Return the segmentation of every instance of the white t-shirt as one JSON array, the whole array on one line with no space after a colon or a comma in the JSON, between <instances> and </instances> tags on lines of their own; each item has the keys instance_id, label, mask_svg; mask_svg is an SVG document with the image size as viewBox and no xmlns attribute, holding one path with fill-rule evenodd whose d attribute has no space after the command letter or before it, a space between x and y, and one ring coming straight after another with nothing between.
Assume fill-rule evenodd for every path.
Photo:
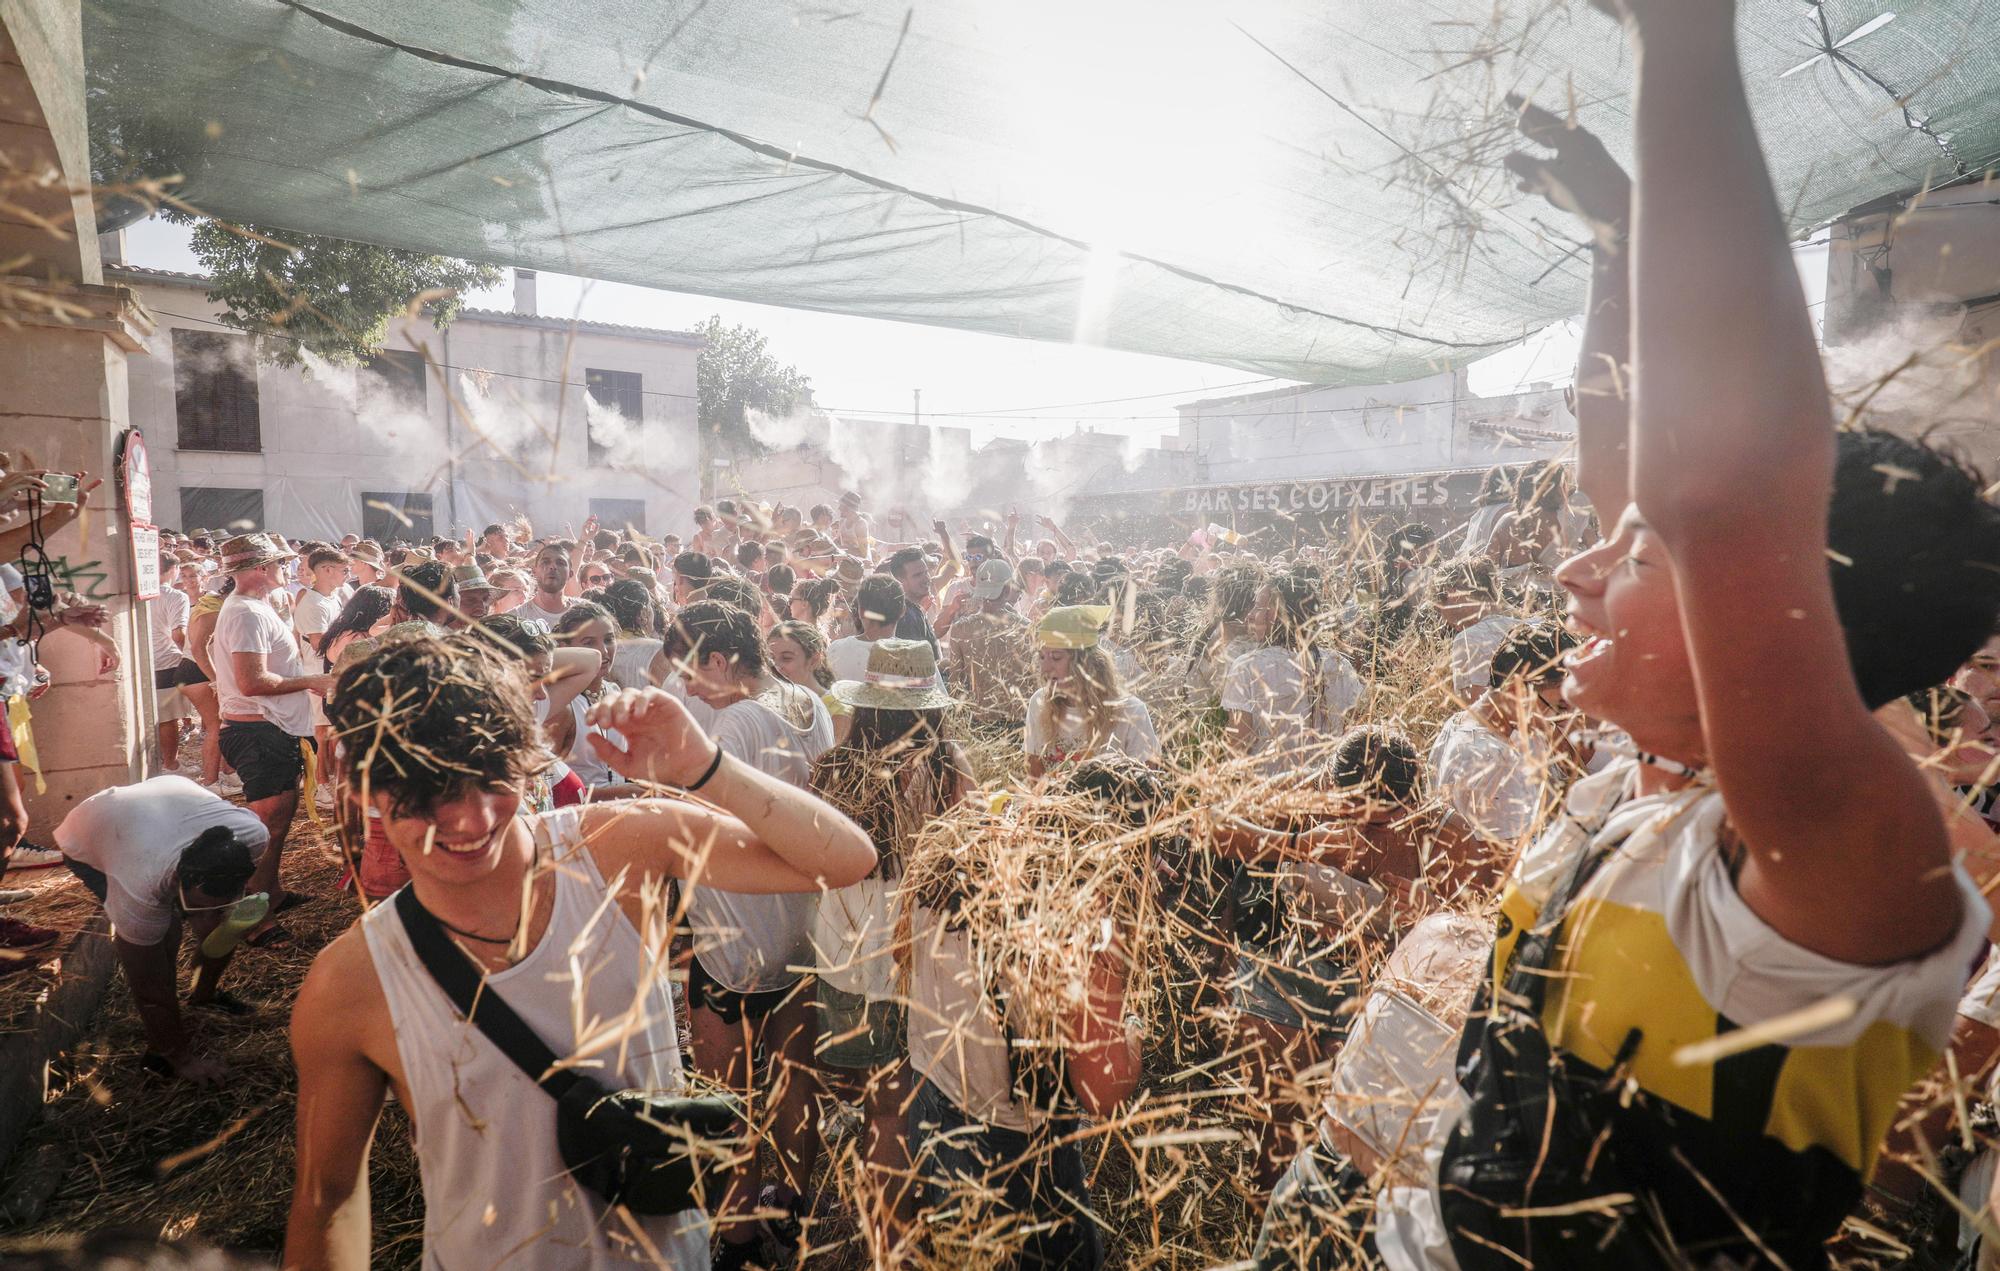
<instances>
[{"instance_id":1,"label":"white t-shirt","mask_svg":"<svg viewBox=\"0 0 2000 1271\"><path fill-rule=\"evenodd\" d=\"M7 697L27 694L34 686L34 664L31 649L27 642L19 639L0 640L0 695ZM24 579L12 564L0 564L0 624L13 623L22 608L14 601L11 593L24 589Z\"/></svg>"},{"instance_id":2,"label":"white t-shirt","mask_svg":"<svg viewBox=\"0 0 2000 1271\"><path fill-rule=\"evenodd\" d=\"M873 642L864 640L857 636L848 636L834 641L827 647L826 664L836 681L861 681L865 676Z\"/></svg>"},{"instance_id":3,"label":"white t-shirt","mask_svg":"<svg viewBox=\"0 0 2000 1271\"><path fill-rule=\"evenodd\" d=\"M694 932L695 953L704 971L723 988L741 993L768 991L789 986L800 977L788 967L813 965L811 926L818 896L813 893L750 896L696 884L689 889L689 920ZM814 762L833 744L833 721L818 696L786 681L760 694L716 711L710 734L725 753L737 760L801 788L808 788Z\"/></svg>"},{"instance_id":4,"label":"white t-shirt","mask_svg":"<svg viewBox=\"0 0 2000 1271\"><path fill-rule=\"evenodd\" d=\"M326 670L325 662L314 649L314 639L325 631L338 616L345 602L338 589L333 595L323 595L313 588L306 588L295 600L293 615L294 628L300 637L301 651L306 664L318 671Z\"/></svg>"},{"instance_id":5,"label":"white t-shirt","mask_svg":"<svg viewBox=\"0 0 2000 1271\"><path fill-rule=\"evenodd\" d=\"M1513 844L1532 829L1538 807L1539 773L1524 754L1467 709L1447 719L1434 740L1428 760L1437 794L1486 838L1496 843Z\"/></svg>"},{"instance_id":6,"label":"white t-shirt","mask_svg":"<svg viewBox=\"0 0 2000 1271\"><path fill-rule=\"evenodd\" d=\"M165 938L171 926L178 889L175 874L182 853L201 833L218 826L228 827L259 856L268 843L268 832L255 814L206 790L187 778L166 774L129 786L107 788L89 797L72 809L55 831L55 843L66 856L93 867L108 876L106 910L117 935L136 945L153 945Z\"/></svg>"},{"instance_id":7,"label":"white t-shirt","mask_svg":"<svg viewBox=\"0 0 2000 1271\"><path fill-rule=\"evenodd\" d=\"M1455 635L1451 641L1450 658L1454 691L1460 700L1469 702L1481 695L1490 685L1492 658L1505 637L1521 620L1511 615L1497 614L1483 619Z\"/></svg>"},{"instance_id":8,"label":"white t-shirt","mask_svg":"<svg viewBox=\"0 0 2000 1271\"><path fill-rule=\"evenodd\" d=\"M172 632L182 630L184 639L192 602L178 588L164 588L159 596L147 602L150 607L148 617L155 670L167 670L178 666L186 657L184 650L174 642Z\"/></svg>"},{"instance_id":9,"label":"white t-shirt","mask_svg":"<svg viewBox=\"0 0 2000 1271\"><path fill-rule=\"evenodd\" d=\"M568 608L567 602L563 608L553 611L543 608L537 602L532 593L529 598L510 612L524 620L533 619L553 626Z\"/></svg>"},{"instance_id":10,"label":"white t-shirt","mask_svg":"<svg viewBox=\"0 0 2000 1271\"><path fill-rule=\"evenodd\" d=\"M1083 718L1073 710L1059 720L1053 737L1045 728L1044 719L1049 690L1045 684L1028 700L1023 753L1041 757L1049 768L1094 757L1097 752L1090 750ZM1157 758L1162 749L1147 707L1137 697L1127 696L1108 703L1111 718L1103 752L1120 754L1143 762Z\"/></svg>"},{"instance_id":11,"label":"white t-shirt","mask_svg":"<svg viewBox=\"0 0 2000 1271\"><path fill-rule=\"evenodd\" d=\"M611 679L624 688L645 688L653 683L649 674L649 667L662 645L662 640L646 637L619 637L615 640L612 667L609 673Z\"/></svg>"},{"instance_id":12,"label":"white t-shirt","mask_svg":"<svg viewBox=\"0 0 2000 1271\"><path fill-rule=\"evenodd\" d=\"M284 680L316 673L305 665L290 626L265 602L234 591L222 604L209 645L221 713L226 716L258 715L296 737L313 736L313 694L303 690L278 695L250 696L239 691L231 654L255 652L264 654L267 671Z\"/></svg>"},{"instance_id":13,"label":"white t-shirt","mask_svg":"<svg viewBox=\"0 0 2000 1271\"><path fill-rule=\"evenodd\" d=\"M1282 647L1266 647L1234 659L1222 679L1220 706L1227 711L1247 713L1252 727L1251 754L1256 757L1258 771L1267 776L1278 776L1324 762L1348 712L1360 701L1366 687L1348 658L1332 650L1318 650L1318 674L1311 683L1297 654Z\"/></svg>"}]
</instances>

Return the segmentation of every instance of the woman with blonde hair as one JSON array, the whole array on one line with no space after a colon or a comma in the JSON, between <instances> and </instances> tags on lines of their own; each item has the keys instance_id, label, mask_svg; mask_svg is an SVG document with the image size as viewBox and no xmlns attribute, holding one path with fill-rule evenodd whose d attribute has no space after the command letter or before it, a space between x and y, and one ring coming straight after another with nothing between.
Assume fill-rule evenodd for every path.
<instances>
[{"instance_id":1,"label":"woman with blonde hair","mask_svg":"<svg viewBox=\"0 0 2000 1271\"><path fill-rule=\"evenodd\" d=\"M1028 701L1024 744L1029 774L1038 779L1064 766L1104 754L1117 753L1146 763L1159 757L1161 746L1149 712L1143 701L1125 693L1116 670L1101 641L1112 610L1101 605L1077 605L1050 610L1034 628L1039 648L1038 671L1045 684Z\"/></svg>"}]
</instances>

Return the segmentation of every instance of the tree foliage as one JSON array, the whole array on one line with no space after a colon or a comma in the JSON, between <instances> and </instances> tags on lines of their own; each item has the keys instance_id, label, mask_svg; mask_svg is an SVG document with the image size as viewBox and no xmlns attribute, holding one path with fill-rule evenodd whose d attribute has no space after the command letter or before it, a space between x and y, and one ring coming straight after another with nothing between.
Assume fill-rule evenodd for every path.
<instances>
[{"instance_id":1,"label":"tree foliage","mask_svg":"<svg viewBox=\"0 0 2000 1271\"><path fill-rule=\"evenodd\" d=\"M762 454L766 448L751 431L748 422L750 410L780 415L811 405L811 381L795 367L779 363L769 352L765 335L746 325L726 326L718 315L694 328L707 342L698 360L698 416L707 476L708 458L724 454L735 457Z\"/></svg>"},{"instance_id":2,"label":"tree foliage","mask_svg":"<svg viewBox=\"0 0 2000 1271\"><path fill-rule=\"evenodd\" d=\"M494 285L504 274L495 266L266 227L225 225L213 219L169 212L169 218L193 224L192 250L210 278L209 299L224 306L223 322L259 336L260 356L282 366L298 365L305 350L340 365L364 361L380 348L390 320L417 306L424 317L443 328L459 314L463 293Z\"/></svg>"}]
</instances>

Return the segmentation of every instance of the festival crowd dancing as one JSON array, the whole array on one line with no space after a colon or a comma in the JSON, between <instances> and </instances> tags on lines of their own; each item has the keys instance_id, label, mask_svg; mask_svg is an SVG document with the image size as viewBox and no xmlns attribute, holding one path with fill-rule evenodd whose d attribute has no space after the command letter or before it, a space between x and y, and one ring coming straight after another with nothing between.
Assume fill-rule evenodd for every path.
<instances>
[{"instance_id":1,"label":"festival crowd dancing","mask_svg":"<svg viewBox=\"0 0 2000 1271\"><path fill-rule=\"evenodd\" d=\"M1617 0L1633 74L1632 172L1548 100L1510 103L1521 136L1507 173L1588 235L1592 284L1575 387L1576 456L1490 471L1477 513L1445 532L1385 521L1149 540L1007 514L906 539L863 488L816 507L719 498L665 540L591 520L574 535L519 520L421 541L169 531L153 626L162 774L86 798L56 825L29 824L11 734L0 754L10 869L65 868L106 912L159 1099L229 1087L216 1021L288 1031L296 1082L295 1168L279 1266L309 1271L370 1267L386 1221L412 1227L424 1267L1382 1267L1394 1270L2000 1264L1994 1143L2000 992L1991 891L2000 880L2000 516L1981 476L1942 448L1836 414L1744 92L1728 0ZM306 906L350 910L289 1003L245 992L244 961L295 943ZM408 1127L418 1184L391 1218L370 1186L390 1107ZM295 891L301 825L334 826L342 890ZM51 957L56 931L0 917L1 975ZM8 676L36 676L17 588L6 599ZM101 609L63 597L52 619L105 644ZM62 475L21 468L7 498Z\"/></svg>"}]
</instances>

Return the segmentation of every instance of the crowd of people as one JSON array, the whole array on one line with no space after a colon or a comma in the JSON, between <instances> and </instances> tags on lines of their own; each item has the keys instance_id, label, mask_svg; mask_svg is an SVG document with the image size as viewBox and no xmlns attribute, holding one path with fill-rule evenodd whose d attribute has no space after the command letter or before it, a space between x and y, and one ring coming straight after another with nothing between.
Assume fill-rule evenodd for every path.
<instances>
[{"instance_id":1,"label":"crowd of people","mask_svg":"<svg viewBox=\"0 0 2000 1271\"><path fill-rule=\"evenodd\" d=\"M1587 224L1594 244L1574 461L1496 469L1466 523L1079 545L1053 521L882 537L860 493L806 509L727 498L696 510L686 539L587 523L573 536L518 521L425 542L169 533L153 627L161 776L87 799L35 850L13 797L14 866L65 865L105 903L156 1072L195 1083L225 1079L180 1008L251 1012L222 985L234 951L284 943L293 905L280 865L299 812L336 824L359 920L320 952L292 1010L298 1156L284 1266L360 1268L370 1263L369 1150L388 1098L410 1116L423 1180L425 1265L792 1267L840 1220L864 1258L1092 1269L1129 1244L1250 1252L1259 1267L1818 1266L1835 1256L1996 1257L1988 1086L2000 1049L2000 965L1986 893L2000 880L2000 516L1970 469L1925 444L1835 419L1743 94L1724 0L1621 0L1635 58L1636 179L1593 136L1524 101L1514 176ZM1244 1230L1199 1232L1201 1194L1241 1199ZM1241 1153L1236 1177L1200 1177L1183 1153L1222 1143ZM4 919L0 941L24 965L54 937ZM197 943L191 991L176 982L183 926ZM103 613L77 604L58 619L96 632Z\"/></svg>"}]
</instances>

